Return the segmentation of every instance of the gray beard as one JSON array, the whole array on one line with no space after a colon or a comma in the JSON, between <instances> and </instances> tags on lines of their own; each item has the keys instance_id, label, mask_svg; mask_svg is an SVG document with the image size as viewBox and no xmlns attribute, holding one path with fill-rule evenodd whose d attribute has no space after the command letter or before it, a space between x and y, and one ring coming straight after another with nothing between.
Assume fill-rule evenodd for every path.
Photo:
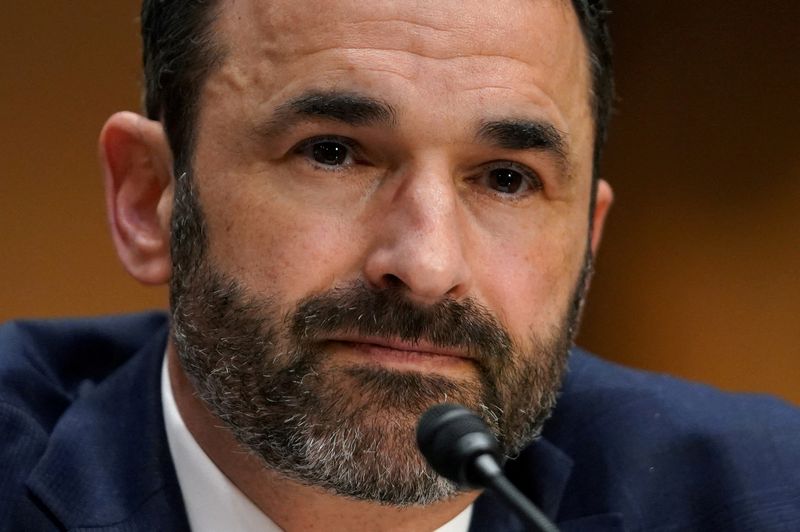
<instances>
[{"instance_id":1,"label":"gray beard","mask_svg":"<svg viewBox=\"0 0 800 532\"><path fill-rule=\"evenodd\" d=\"M337 289L301 301L293 312L278 318L273 302L248 296L236 282L206 269L198 269L180 293L173 294L173 327L179 358L200 397L231 431L236 439L271 469L301 483L321 487L343 496L400 506L429 504L455 495L457 487L432 472L416 448L414 434L418 417L431 406L443 402L458 402L479 413L496 434L506 455L512 456L539 434L554 405L563 374L573 326L565 321L546 341L533 336L530 352L522 353L515 349L509 337L485 309L470 301L444 301L430 308L417 308L395 290L372 291L360 285ZM397 337L409 341L425 340L442 347L455 347L469 351L476 361L476 376L462 379L362 365L338 366L321 339L332 333L354 333L365 336Z\"/></svg>"}]
</instances>

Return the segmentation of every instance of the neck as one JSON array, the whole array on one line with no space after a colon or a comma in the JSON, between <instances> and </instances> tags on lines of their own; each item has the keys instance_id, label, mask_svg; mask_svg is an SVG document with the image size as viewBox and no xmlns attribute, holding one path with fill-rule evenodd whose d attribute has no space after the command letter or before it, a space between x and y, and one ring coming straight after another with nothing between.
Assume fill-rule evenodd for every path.
<instances>
[{"instance_id":1,"label":"neck","mask_svg":"<svg viewBox=\"0 0 800 532\"><path fill-rule=\"evenodd\" d=\"M220 470L257 506L274 522L284 530L434 530L455 517L477 498L480 492L474 491L461 494L451 499L426 506L397 507L346 498L318 488L301 484L265 467L258 458L243 449L217 417L213 415L199 398L179 363L174 346L171 342L168 348L168 358L170 381L177 406L185 424L199 445Z\"/></svg>"}]
</instances>

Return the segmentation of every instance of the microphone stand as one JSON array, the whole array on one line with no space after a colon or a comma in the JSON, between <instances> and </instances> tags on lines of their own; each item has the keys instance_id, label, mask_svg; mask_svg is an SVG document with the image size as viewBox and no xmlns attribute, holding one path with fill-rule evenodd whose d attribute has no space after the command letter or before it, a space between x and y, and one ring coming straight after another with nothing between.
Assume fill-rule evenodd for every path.
<instances>
[{"instance_id":1,"label":"microphone stand","mask_svg":"<svg viewBox=\"0 0 800 532\"><path fill-rule=\"evenodd\" d=\"M489 488L513 509L525 520L532 530L544 532L558 532L558 530L540 510L509 481L494 458L488 454L483 454L475 458L473 465L473 474L480 480L480 484Z\"/></svg>"}]
</instances>

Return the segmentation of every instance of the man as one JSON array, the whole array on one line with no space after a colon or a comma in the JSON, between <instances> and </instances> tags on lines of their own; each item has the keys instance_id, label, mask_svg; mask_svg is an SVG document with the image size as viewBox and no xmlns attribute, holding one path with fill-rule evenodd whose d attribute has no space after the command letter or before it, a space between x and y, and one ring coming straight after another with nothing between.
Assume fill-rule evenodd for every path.
<instances>
[{"instance_id":1,"label":"man","mask_svg":"<svg viewBox=\"0 0 800 532\"><path fill-rule=\"evenodd\" d=\"M485 418L509 457L508 474L564 530L791 529L800 525L799 414L776 400L744 398L612 366L571 348L612 192L596 172L611 96L608 45L601 3L537 0L409 2L175 1L144 0L143 18L147 118L124 112L109 118L100 140L112 237L127 272L143 284L170 283L171 319L155 314L82 321L10 324L1 330L2 521L9 529L200 530L414 530L520 530L524 525L490 494L459 490L429 470L413 443L417 418L434 403L462 402Z\"/></svg>"}]
</instances>

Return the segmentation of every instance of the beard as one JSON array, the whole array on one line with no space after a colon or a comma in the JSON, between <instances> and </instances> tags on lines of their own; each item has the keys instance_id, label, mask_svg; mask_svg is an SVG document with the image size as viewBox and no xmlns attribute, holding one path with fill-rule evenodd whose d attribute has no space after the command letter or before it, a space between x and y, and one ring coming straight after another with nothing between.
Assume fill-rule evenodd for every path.
<instances>
[{"instance_id":1,"label":"beard","mask_svg":"<svg viewBox=\"0 0 800 532\"><path fill-rule=\"evenodd\" d=\"M415 428L419 417L430 407L441 402L460 403L479 414L494 432L506 456L513 456L537 437L554 407L579 317L592 259L587 252L584 267L562 320L543 334L530 334L524 342L515 341L488 310L472 299L444 299L433 305L421 306L409 301L402 288L372 289L361 283L338 286L296 302L288 312L277 294L263 296L250 293L236 280L216 270L205 255L205 229L202 214L186 174L178 181L173 219L173 271L170 293L174 336L179 359L201 400L219 417L241 445L268 468L298 482L352 498L399 506L430 504L456 495L457 487L436 474L427 464L415 445ZM367 363L337 363L328 337L344 335L395 338L414 343L422 341L468 353L475 373L458 378L420 372L394 370Z\"/></svg>"}]
</instances>

